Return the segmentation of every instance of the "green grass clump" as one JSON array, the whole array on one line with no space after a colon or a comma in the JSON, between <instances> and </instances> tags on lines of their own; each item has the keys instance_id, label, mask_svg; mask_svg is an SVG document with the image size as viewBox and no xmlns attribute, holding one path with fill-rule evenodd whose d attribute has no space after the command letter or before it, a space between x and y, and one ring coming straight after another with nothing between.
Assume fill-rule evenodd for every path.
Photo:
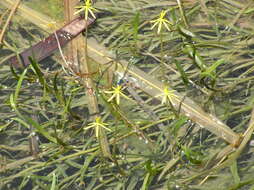
<instances>
[{"instance_id":1,"label":"green grass clump","mask_svg":"<svg viewBox=\"0 0 254 190\"><path fill-rule=\"evenodd\" d=\"M244 149L231 147L223 140L206 130L206 126L199 126L195 120L190 120L187 114L181 112L181 105L176 109L173 104L174 93L179 92L186 98L191 98L207 112L219 118L235 132L244 136L252 117L251 111L254 106L253 47L253 2L245 0L197 1L181 1L125 0L111 1L95 1L94 7L99 10L99 16L94 26L88 29L88 35L95 38L117 56L103 67L92 63L95 74L91 76L95 85L93 93L98 97L99 117L94 121L94 115L89 113L89 101L88 97L91 92L84 83L85 78L63 70L58 61L47 59L39 64L32 60L32 65L24 70L11 69L5 65L0 65L0 181L0 189L74 189L143 189L215 189L253 189L253 150L252 141L248 142ZM163 104L134 85L125 81L124 77L108 76L110 67L120 60L126 60L130 68L136 66L174 90L165 89L168 95ZM27 2L38 10L45 10L45 14L59 20L62 11L59 7L59 1L46 1L44 3ZM6 37L8 43L21 49L37 39L39 34L32 33L32 39L22 38L21 34L11 30ZM105 129L110 155L104 156L101 149L102 145L100 140L101 128ZM39 153L36 148L29 149L29 140L34 142L34 135L39 136ZM14 23L14 29L23 28L18 23ZM3 58L9 52L1 52ZM112 77L112 84L106 80ZM193 103L193 110L197 109ZM88 59L89 64L93 61Z\"/></svg>"}]
</instances>

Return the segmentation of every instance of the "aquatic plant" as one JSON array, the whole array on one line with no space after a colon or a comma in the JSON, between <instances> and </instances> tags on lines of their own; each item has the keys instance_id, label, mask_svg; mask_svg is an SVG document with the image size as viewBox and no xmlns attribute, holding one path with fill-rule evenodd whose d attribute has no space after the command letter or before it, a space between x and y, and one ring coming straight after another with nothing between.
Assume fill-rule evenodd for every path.
<instances>
[{"instance_id":1,"label":"aquatic plant","mask_svg":"<svg viewBox=\"0 0 254 190\"><path fill-rule=\"evenodd\" d=\"M0 189L28 188L41 189L168 189L214 189L214 183L220 189L234 189L253 188L253 147L251 137L254 128L253 121L253 65L253 2L241 0L203 1L176 1L129 0L88 2L81 2L80 11L88 17L90 6L101 12L94 26L85 31L85 57L83 66L89 71L71 72L61 66L62 59L56 54L54 60L48 59L38 64L35 60L31 60L33 64L23 71L2 64L13 52L17 53L46 36L45 25L53 20L45 16L41 19L36 12L18 10L24 15L33 13L35 17L27 16L29 23L16 15L4 41L4 45L1 51L0 82L0 152ZM58 18L58 8L54 7L56 18ZM7 10L0 6L1 13ZM0 17L0 21L5 21L5 17ZM93 105L95 112L90 112ZM150 29L156 27L156 32ZM55 15L52 10L50 16Z\"/></svg>"}]
</instances>

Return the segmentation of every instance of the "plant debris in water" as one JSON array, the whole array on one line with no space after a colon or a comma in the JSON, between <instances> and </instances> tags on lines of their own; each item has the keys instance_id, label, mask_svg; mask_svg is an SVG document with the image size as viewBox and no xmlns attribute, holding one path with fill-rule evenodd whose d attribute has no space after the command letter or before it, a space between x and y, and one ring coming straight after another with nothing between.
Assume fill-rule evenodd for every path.
<instances>
[{"instance_id":1,"label":"plant debris in water","mask_svg":"<svg viewBox=\"0 0 254 190\"><path fill-rule=\"evenodd\" d=\"M5 35L4 43L0 50L0 105L0 189L134 189L208 189L254 189L253 170L253 140L248 141L245 146L229 147L227 142L206 130L206 126L199 126L198 122L181 113L181 105L176 109L173 104L174 94L170 97L170 93L178 92L194 101L208 113L214 115L228 126L236 133L244 137L253 124L254 93L253 24L254 4L252 0L191 1L179 0L162 1L146 0L123 0L113 1L106 0L93 2L93 6L98 10L98 17L95 25L87 30L87 35L94 38L116 55L115 61L124 60L131 66L137 67L174 90L167 89L168 99L164 98L163 104L154 96L149 95L125 80L125 77L109 76L107 68L87 59L94 73L85 77L92 77L95 86L92 92L84 83L84 76L69 72L61 66L61 56L57 54L38 63L34 59L27 69L15 69L3 63L9 56L21 51L44 38L47 34L21 17L15 15ZM39 4L35 1L26 1L27 5L57 20L61 20L62 10L58 5L62 2L55 0ZM89 111L91 91L98 99L99 117L95 118ZM106 158L103 153L100 139L103 130L106 134L110 153ZM0 28L8 18L4 14L7 9L0 4ZM112 83L107 82L107 78L113 78ZM239 154L234 154L239 150Z\"/></svg>"}]
</instances>

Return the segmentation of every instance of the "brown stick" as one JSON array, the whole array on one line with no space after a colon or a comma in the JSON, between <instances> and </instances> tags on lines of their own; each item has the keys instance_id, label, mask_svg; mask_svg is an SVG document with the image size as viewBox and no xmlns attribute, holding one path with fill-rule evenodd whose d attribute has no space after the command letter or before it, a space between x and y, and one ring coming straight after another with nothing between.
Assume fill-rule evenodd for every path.
<instances>
[{"instance_id":1,"label":"brown stick","mask_svg":"<svg viewBox=\"0 0 254 190\"><path fill-rule=\"evenodd\" d=\"M79 49L78 45L78 41L80 41L81 36L77 36L77 38L73 40L67 45L65 53L67 62L69 63L71 67L75 72L79 72L79 68L78 63L79 65L78 54L78 49ZM64 0L64 10L65 22L69 22L74 19L78 17L78 15L74 15L75 9L75 5L76 7L79 2L79 0Z\"/></svg>"},{"instance_id":2,"label":"brown stick","mask_svg":"<svg viewBox=\"0 0 254 190\"><path fill-rule=\"evenodd\" d=\"M17 56L13 56L8 60L12 65L16 67L21 67L22 65L18 62L20 58L21 62L24 66L28 66L30 63L29 57L33 57L38 62L42 60L52 54L53 52L66 44L77 36L89 25L95 21L91 19L90 18L88 22L85 21L80 17L76 19L67 24L63 27L59 29L52 34L48 36L48 37L29 48L25 50Z\"/></svg>"},{"instance_id":3,"label":"brown stick","mask_svg":"<svg viewBox=\"0 0 254 190\"><path fill-rule=\"evenodd\" d=\"M16 3L12 9L8 18L1 32L0 37L0 44L1 46L2 42L4 35L5 32L14 14L21 1L22 0L17 0Z\"/></svg>"}]
</instances>

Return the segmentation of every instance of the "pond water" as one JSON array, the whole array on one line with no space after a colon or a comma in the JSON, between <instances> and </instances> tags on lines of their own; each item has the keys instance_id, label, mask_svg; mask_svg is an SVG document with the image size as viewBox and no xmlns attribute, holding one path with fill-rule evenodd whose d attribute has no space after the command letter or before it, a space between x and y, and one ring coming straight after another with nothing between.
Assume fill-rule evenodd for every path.
<instances>
[{"instance_id":1,"label":"pond water","mask_svg":"<svg viewBox=\"0 0 254 190\"><path fill-rule=\"evenodd\" d=\"M9 56L28 48L42 40L52 32L41 25L53 20L57 22L56 28L64 22L63 0L26 0L21 3L29 8L23 10L23 16L15 15L6 32L4 45L0 52L0 176L0 189L134 189L151 190L168 189L214 189L216 184L216 189L254 189L253 170L253 147L247 144L235 162L226 152L239 150L238 143L228 145L232 139L243 136L248 127L252 130L249 124L254 103L254 87L253 26L249 20L253 21L253 3L237 0L206 2L183 1L181 5L176 1L108 0L96 1L95 5L98 17L95 24L88 29L88 35L101 43L84 40L85 33L76 43L88 43L88 48L79 44L80 52L78 56L84 68L89 62L90 72L76 73L61 66L58 62L63 62L61 54L57 52L40 63L29 68L26 74L22 75L24 69L11 70L8 65L3 63ZM36 140L39 144L40 154L31 155L29 140L34 135L39 136ZM224 161L231 159L232 163L213 173L207 171ZM151 29L157 18L164 15L168 22L158 23ZM6 9L0 1L0 18ZM116 69L119 75L118 79L113 73ZM228 126L227 130L222 130L219 126ZM88 114L95 109L100 113ZM63 48L63 56L67 55L67 50ZM7 20L4 16L0 26ZM165 104L161 104L158 99L164 100ZM107 54L108 49L114 56ZM124 64L117 64L121 61L125 60ZM200 176L196 176L203 172L208 172ZM33 16L27 16L31 11ZM160 25L161 33L157 30ZM92 53L86 57L88 51Z\"/></svg>"}]
</instances>

